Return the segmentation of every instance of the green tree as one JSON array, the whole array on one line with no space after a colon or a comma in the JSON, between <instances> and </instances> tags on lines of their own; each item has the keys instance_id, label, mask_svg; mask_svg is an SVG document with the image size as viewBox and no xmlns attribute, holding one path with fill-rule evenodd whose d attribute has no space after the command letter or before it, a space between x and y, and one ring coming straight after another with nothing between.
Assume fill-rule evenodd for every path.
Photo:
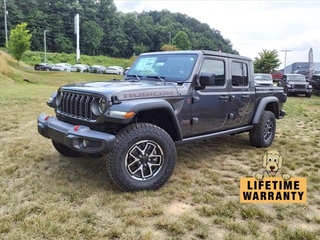
<instances>
[{"instance_id":1,"label":"green tree","mask_svg":"<svg viewBox=\"0 0 320 240\"><path fill-rule=\"evenodd\" d=\"M278 52L275 50L266 50L264 49L263 51L259 53L259 57L255 57L255 59L253 63L254 65L254 71L257 73L270 73L274 71L280 66L281 62L279 59Z\"/></svg>"},{"instance_id":2,"label":"green tree","mask_svg":"<svg viewBox=\"0 0 320 240\"><path fill-rule=\"evenodd\" d=\"M148 52L149 48L142 43L139 45L135 45L133 48L134 51L134 55L138 56L139 55L142 53L147 52Z\"/></svg>"},{"instance_id":3,"label":"green tree","mask_svg":"<svg viewBox=\"0 0 320 240\"><path fill-rule=\"evenodd\" d=\"M24 53L30 48L31 44L31 38L32 36L26 28L27 27L27 23L22 23L16 26L17 27L11 30L7 46L7 48L10 54L19 62L19 61Z\"/></svg>"},{"instance_id":4,"label":"green tree","mask_svg":"<svg viewBox=\"0 0 320 240\"><path fill-rule=\"evenodd\" d=\"M172 45L166 44L162 46L161 49L163 51L173 51L180 50L174 45Z\"/></svg>"},{"instance_id":5,"label":"green tree","mask_svg":"<svg viewBox=\"0 0 320 240\"><path fill-rule=\"evenodd\" d=\"M188 35L183 31L179 31L175 36L173 39L173 45L175 45L178 49L183 50L191 50L191 44L188 38Z\"/></svg>"},{"instance_id":6,"label":"green tree","mask_svg":"<svg viewBox=\"0 0 320 240\"><path fill-rule=\"evenodd\" d=\"M44 43L44 30L49 30L46 36L46 41L47 51L54 52L60 52L70 53L75 52L76 44L76 36L74 33L74 16L79 13L80 19L80 35L81 53L91 55L106 55L114 57L123 57L127 58L142 51L159 51L166 44L174 44L171 38L175 36L180 31L184 32L184 39L187 42L181 46L177 45L178 49L204 49L239 54L234 50L230 40L223 38L219 30L212 28L207 24L200 22L196 19L180 13L172 13L168 10L144 12L140 13L123 13L118 11L113 0L24 0L7 0L7 9L9 12L7 23L9 31L22 22L27 22L29 31L32 34L30 50L35 51L43 51ZM0 21L0 46L5 45L5 31L4 21ZM0 19L4 18L4 11L0 11ZM187 43L191 42L191 46Z\"/></svg>"},{"instance_id":7,"label":"green tree","mask_svg":"<svg viewBox=\"0 0 320 240\"><path fill-rule=\"evenodd\" d=\"M104 35L103 31L96 22L89 20L91 21L84 22L82 26L82 41L81 39L82 46L80 46L87 50L86 51L86 52L92 55L96 55L97 52L96 51L99 47Z\"/></svg>"}]
</instances>

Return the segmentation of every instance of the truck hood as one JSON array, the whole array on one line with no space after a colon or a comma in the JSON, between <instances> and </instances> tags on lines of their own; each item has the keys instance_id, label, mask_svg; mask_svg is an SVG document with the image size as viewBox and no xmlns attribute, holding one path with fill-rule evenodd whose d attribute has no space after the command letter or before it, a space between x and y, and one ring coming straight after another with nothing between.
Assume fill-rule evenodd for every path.
<instances>
[{"instance_id":1,"label":"truck hood","mask_svg":"<svg viewBox=\"0 0 320 240\"><path fill-rule=\"evenodd\" d=\"M308 82L304 81L288 81L289 84L296 85L308 85Z\"/></svg>"},{"instance_id":2,"label":"truck hood","mask_svg":"<svg viewBox=\"0 0 320 240\"><path fill-rule=\"evenodd\" d=\"M178 90L173 84L168 82L164 85L159 81L141 81L137 82L123 81L109 81L107 82L98 82L78 83L74 84L66 85L60 88L60 90L65 91L79 92L86 93L92 93L106 96L109 100L111 96L117 96L119 100L125 100L141 98L163 97L174 96L178 96Z\"/></svg>"}]
</instances>

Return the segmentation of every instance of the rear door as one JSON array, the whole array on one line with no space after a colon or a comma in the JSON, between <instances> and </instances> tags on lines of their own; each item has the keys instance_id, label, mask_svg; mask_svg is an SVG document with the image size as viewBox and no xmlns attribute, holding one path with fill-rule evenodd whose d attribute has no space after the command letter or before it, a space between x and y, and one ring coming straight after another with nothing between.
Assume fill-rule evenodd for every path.
<instances>
[{"instance_id":1,"label":"rear door","mask_svg":"<svg viewBox=\"0 0 320 240\"><path fill-rule=\"evenodd\" d=\"M237 59L230 59L230 75L231 79L230 84L230 99L229 108L228 115L229 113L228 122L228 127L234 127L243 126L249 124L254 106L254 93L255 95L254 86L254 79L250 79L252 76L249 74L252 67L248 61Z\"/></svg>"}]
</instances>

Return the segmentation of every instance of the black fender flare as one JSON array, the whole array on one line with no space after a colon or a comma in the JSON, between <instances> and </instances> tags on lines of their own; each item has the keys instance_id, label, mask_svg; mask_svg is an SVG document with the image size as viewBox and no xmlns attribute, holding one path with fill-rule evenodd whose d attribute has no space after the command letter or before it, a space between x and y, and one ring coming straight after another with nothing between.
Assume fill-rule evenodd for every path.
<instances>
[{"instance_id":1,"label":"black fender flare","mask_svg":"<svg viewBox=\"0 0 320 240\"><path fill-rule=\"evenodd\" d=\"M161 109L165 109L169 114L171 118L175 128L177 132L178 139L182 141L183 137L180 127L180 125L175 113L175 110L169 102L163 99L136 99L134 100L123 101L119 104L115 104L111 105L109 109L106 112L104 116L104 120L111 122L118 123L124 123L124 124L128 123L132 121L132 118L128 119L119 119L109 115L110 111L133 112L138 113L142 111Z\"/></svg>"},{"instance_id":2,"label":"black fender flare","mask_svg":"<svg viewBox=\"0 0 320 240\"><path fill-rule=\"evenodd\" d=\"M279 101L277 97L273 96L269 96L261 99L257 108L253 119L252 124L257 124L259 123L263 112L266 108L266 106L270 103L275 103L277 104L277 108L274 113L277 119L278 117L279 119Z\"/></svg>"}]
</instances>

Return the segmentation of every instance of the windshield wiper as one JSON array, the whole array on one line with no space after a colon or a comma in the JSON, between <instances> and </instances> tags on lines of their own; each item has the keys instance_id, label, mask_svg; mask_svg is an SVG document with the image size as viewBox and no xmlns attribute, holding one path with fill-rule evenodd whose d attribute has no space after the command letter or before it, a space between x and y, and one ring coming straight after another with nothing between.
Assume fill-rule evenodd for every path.
<instances>
[{"instance_id":1,"label":"windshield wiper","mask_svg":"<svg viewBox=\"0 0 320 240\"><path fill-rule=\"evenodd\" d=\"M141 79L139 78L143 76L135 75L125 75L128 77L135 77L137 81L140 81ZM125 80L127 80L134 81L134 80L129 78L125 78Z\"/></svg>"},{"instance_id":2,"label":"windshield wiper","mask_svg":"<svg viewBox=\"0 0 320 240\"><path fill-rule=\"evenodd\" d=\"M165 84L165 79L164 81L165 77L161 77L157 75L155 76L145 76L148 78L156 78L160 80L161 80L162 83Z\"/></svg>"}]
</instances>

